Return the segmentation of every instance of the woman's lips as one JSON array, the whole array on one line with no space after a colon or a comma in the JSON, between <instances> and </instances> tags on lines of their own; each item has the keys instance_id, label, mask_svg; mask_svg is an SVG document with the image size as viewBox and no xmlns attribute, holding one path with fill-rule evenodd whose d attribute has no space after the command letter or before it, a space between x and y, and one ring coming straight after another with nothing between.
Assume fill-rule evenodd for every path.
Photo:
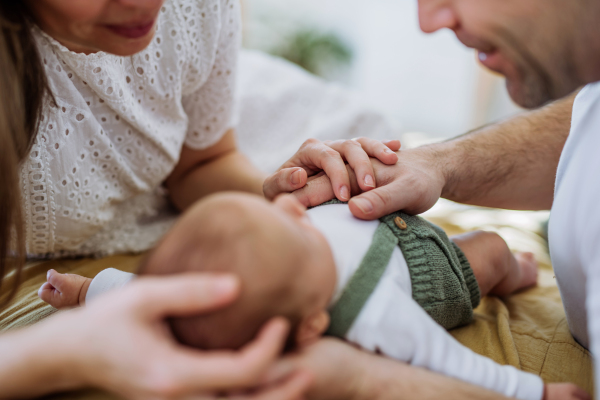
<instances>
[{"instance_id":1,"label":"woman's lips","mask_svg":"<svg viewBox=\"0 0 600 400\"><path fill-rule=\"evenodd\" d=\"M110 30L114 33L120 36L131 39L137 39L146 36L152 29L156 20L152 20L152 21L145 23L137 25L106 25L106 28Z\"/></svg>"}]
</instances>

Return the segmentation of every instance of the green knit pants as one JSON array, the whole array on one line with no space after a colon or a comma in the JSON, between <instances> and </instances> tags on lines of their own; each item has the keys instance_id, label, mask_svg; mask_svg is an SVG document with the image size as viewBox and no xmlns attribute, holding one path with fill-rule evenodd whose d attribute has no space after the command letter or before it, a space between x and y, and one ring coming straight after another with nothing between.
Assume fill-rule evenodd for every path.
<instances>
[{"instance_id":1,"label":"green knit pants","mask_svg":"<svg viewBox=\"0 0 600 400\"><path fill-rule=\"evenodd\" d=\"M328 333L333 336L344 337L378 283L388 264L395 246L399 246L408 265L411 282L413 298L433 319L446 329L450 329L469 323L473 317L473 309L480 303L480 290L470 265L464 254L456 244L450 240L442 229L417 216L410 216L401 212L396 212L381 218L381 223L376 232L371 245L360 266L344 290L340 298L330 311L332 322ZM395 221L404 221L400 228ZM337 200L324 204L342 203Z\"/></svg>"}]
</instances>

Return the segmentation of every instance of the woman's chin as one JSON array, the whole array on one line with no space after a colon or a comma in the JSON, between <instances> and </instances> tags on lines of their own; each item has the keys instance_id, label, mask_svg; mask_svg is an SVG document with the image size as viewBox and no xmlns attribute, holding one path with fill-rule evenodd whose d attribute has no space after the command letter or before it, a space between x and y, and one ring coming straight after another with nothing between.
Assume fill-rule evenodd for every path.
<instances>
[{"instance_id":1,"label":"woman's chin","mask_svg":"<svg viewBox=\"0 0 600 400\"><path fill-rule=\"evenodd\" d=\"M102 42L96 43L96 48L104 52L120 56L130 56L139 53L148 47L154 38L155 28L142 37L138 38L127 39L106 29L105 28L103 34L95 37L100 37L105 38Z\"/></svg>"}]
</instances>

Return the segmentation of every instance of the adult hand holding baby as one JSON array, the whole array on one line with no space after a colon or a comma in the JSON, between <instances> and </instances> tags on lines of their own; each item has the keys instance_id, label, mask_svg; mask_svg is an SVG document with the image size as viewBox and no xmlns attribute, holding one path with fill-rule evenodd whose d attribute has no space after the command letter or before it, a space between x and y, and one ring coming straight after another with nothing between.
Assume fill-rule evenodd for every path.
<instances>
[{"instance_id":1,"label":"adult hand holding baby","mask_svg":"<svg viewBox=\"0 0 600 400\"><path fill-rule=\"evenodd\" d=\"M239 282L235 277L227 275L197 274L187 274L174 277L140 278L121 290L106 294L101 301L56 316L15 337L31 346L48 344L40 337L53 338L53 347L60 349L65 361L57 376L47 377L49 389L45 387L41 378L30 386L43 393L47 390L68 390L86 386L99 387L116 393L128 399L174 399L195 398L212 399L221 393L237 392L257 385L282 351L289 327L284 320L276 319L267 324L254 341L239 351L201 352L179 345L168 328L165 318L206 313L224 306L236 299L239 293ZM248 395L238 395L231 398L249 400L298 400L311 383L312 375L301 372L293 372L268 388ZM35 377L30 365L35 365L44 372L44 352L37 351L36 363L23 363L28 373L14 369L10 375L16 377ZM4 396L13 393L22 395L23 382L13 379L2 383ZM58 360L53 356L48 365L57 365ZM26 333L35 337L25 338Z\"/></svg>"},{"instance_id":2,"label":"adult hand holding baby","mask_svg":"<svg viewBox=\"0 0 600 400\"><path fill-rule=\"evenodd\" d=\"M374 158L387 165L394 165L399 159L394 152L400 149L400 140L380 141L368 138L359 138L349 140L328 141L324 142L314 139L307 140L293 157L289 160L275 173L265 180L263 187L265 197L271 200L280 194L292 192L301 188L307 184L308 178L324 171L330 179L331 185L335 197L342 201L349 201L351 193L351 180L345 167L346 162L356 172L354 180L363 192L374 189L377 185L377 181L370 158Z\"/></svg>"}]
</instances>

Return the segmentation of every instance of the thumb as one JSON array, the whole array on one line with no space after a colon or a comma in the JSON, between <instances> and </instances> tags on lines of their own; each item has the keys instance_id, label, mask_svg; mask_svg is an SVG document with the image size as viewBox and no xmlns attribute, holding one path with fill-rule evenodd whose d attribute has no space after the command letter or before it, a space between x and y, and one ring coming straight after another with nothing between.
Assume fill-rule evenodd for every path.
<instances>
[{"instance_id":1,"label":"thumb","mask_svg":"<svg viewBox=\"0 0 600 400\"><path fill-rule=\"evenodd\" d=\"M349 203L350 210L355 217L366 220L373 220L404 208L405 204L402 203L402 196L400 196L400 190L394 184L390 184L372 190L352 198Z\"/></svg>"},{"instance_id":2,"label":"thumb","mask_svg":"<svg viewBox=\"0 0 600 400\"><path fill-rule=\"evenodd\" d=\"M201 273L191 273L165 277L139 277L130 286L123 289L122 293L125 299L116 299L115 301L130 302L138 317L149 319L160 319L167 317L187 316L196 314L209 312L231 303L239 295L240 283L237 277L233 275Z\"/></svg>"},{"instance_id":3,"label":"thumb","mask_svg":"<svg viewBox=\"0 0 600 400\"><path fill-rule=\"evenodd\" d=\"M308 177L306 171L302 168L297 167L293 168L284 168L265 179L263 186L263 191L264 195L268 200L272 200L280 194L285 193L289 193L302 187L306 184Z\"/></svg>"}]
</instances>

